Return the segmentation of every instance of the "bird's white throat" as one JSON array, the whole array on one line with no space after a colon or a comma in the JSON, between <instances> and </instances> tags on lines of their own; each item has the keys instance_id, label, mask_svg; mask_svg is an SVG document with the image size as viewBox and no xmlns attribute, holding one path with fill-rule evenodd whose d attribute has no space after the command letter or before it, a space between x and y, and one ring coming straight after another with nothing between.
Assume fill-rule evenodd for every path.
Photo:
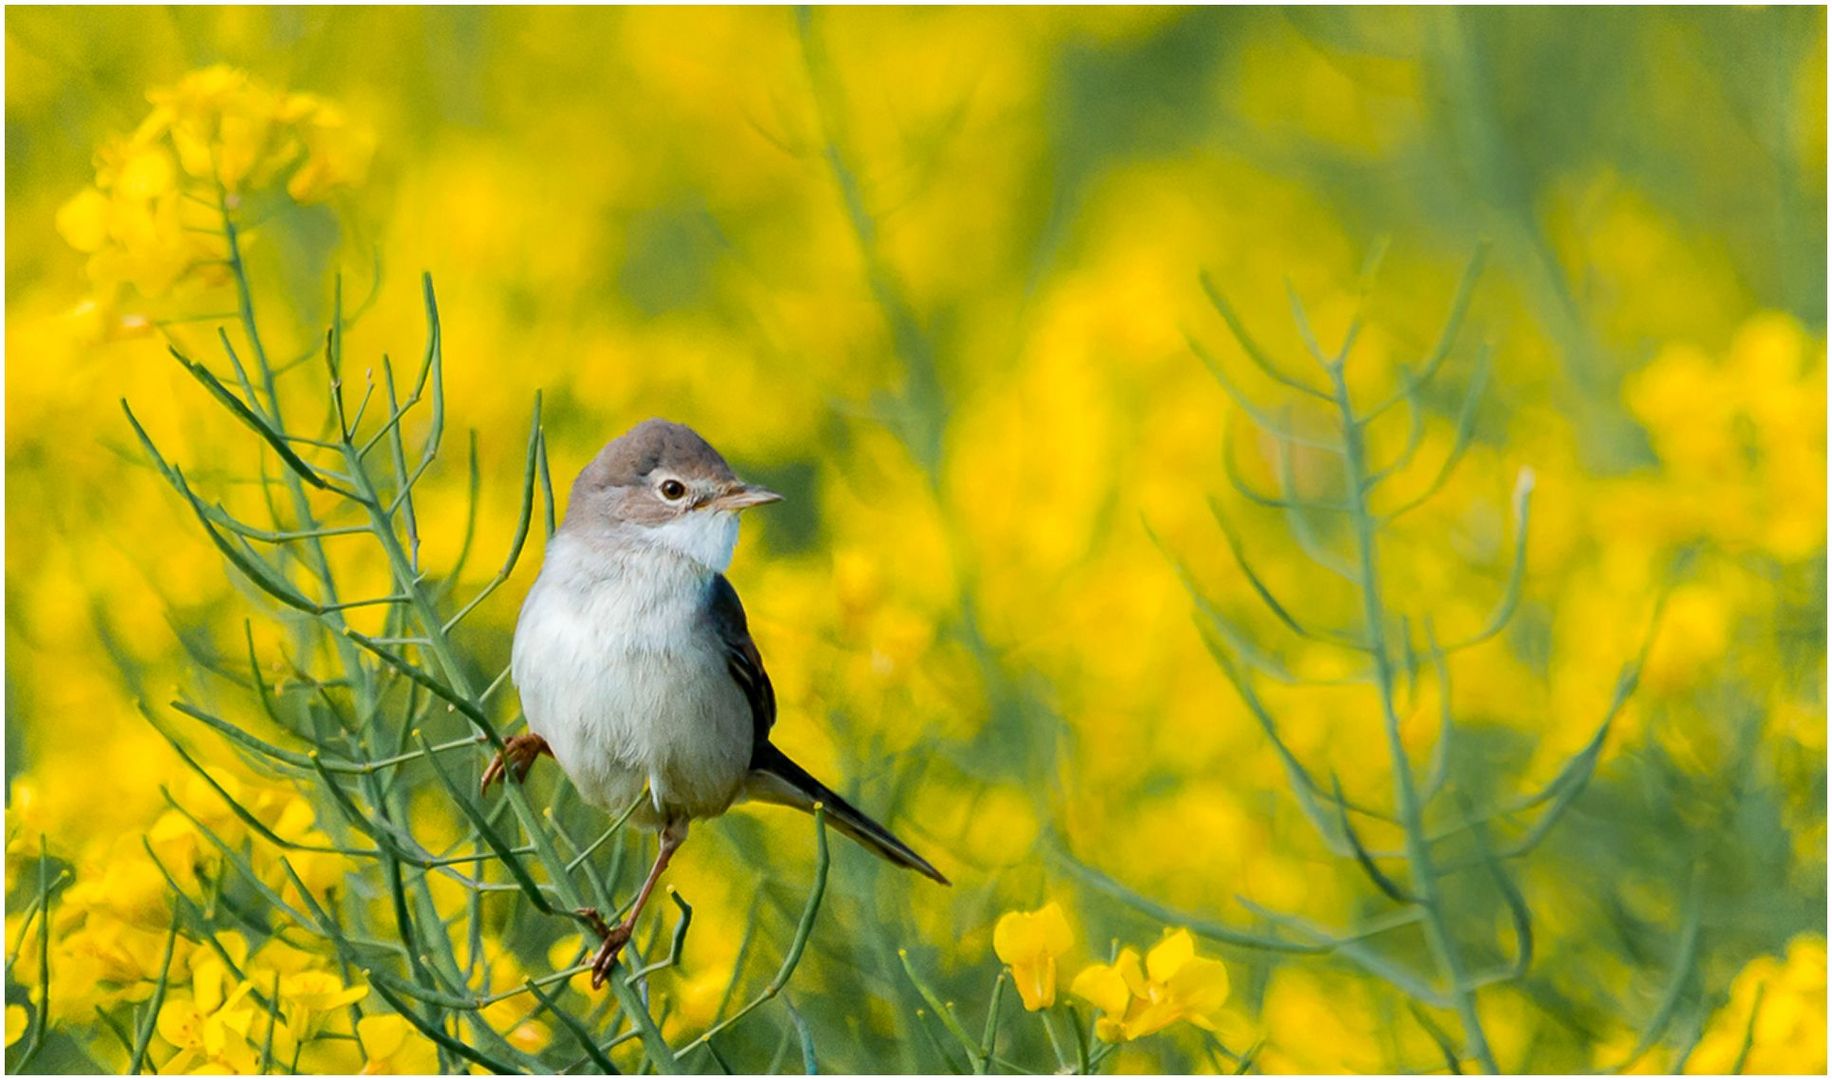
<instances>
[{"instance_id":1,"label":"bird's white throat","mask_svg":"<svg viewBox=\"0 0 1832 1080\"><path fill-rule=\"evenodd\" d=\"M701 509L688 512L664 524L646 530L656 543L691 559L717 573L723 573L730 566L738 537L739 521L737 512L709 509Z\"/></svg>"}]
</instances>

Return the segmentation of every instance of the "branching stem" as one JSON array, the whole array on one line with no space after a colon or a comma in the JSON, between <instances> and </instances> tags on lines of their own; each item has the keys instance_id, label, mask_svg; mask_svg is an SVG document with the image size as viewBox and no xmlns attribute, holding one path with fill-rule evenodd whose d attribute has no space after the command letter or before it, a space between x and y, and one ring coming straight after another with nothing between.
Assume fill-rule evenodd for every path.
<instances>
[{"instance_id":1,"label":"branching stem","mask_svg":"<svg viewBox=\"0 0 1832 1080\"><path fill-rule=\"evenodd\" d=\"M1394 775L1395 789L1413 893L1424 914L1426 935L1449 987L1449 994L1464 1027L1471 1054L1489 1074L1499 1071L1477 1012L1474 992L1468 989L1465 968L1448 927L1439 881L1423 819L1422 805L1401 734L1393 665L1386 636L1386 614L1379 583L1375 518L1368 506L1369 477L1363 426L1356 417L1344 375L1340 359L1328 368L1344 438L1344 458L1356 561L1356 584L1363 606L1364 641L1373 660L1374 673Z\"/></svg>"}]
</instances>

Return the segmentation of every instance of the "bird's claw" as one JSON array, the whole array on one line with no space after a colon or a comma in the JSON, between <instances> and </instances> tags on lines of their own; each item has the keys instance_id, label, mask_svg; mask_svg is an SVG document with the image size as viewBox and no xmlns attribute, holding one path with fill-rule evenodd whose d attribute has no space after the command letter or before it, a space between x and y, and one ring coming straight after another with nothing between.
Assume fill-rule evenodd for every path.
<instances>
[{"instance_id":1,"label":"bird's claw","mask_svg":"<svg viewBox=\"0 0 1832 1080\"><path fill-rule=\"evenodd\" d=\"M591 985L594 990L600 989L607 980L623 947L628 943L632 934L632 927L625 923L607 929L602 944L593 959L591 977Z\"/></svg>"},{"instance_id":2,"label":"bird's claw","mask_svg":"<svg viewBox=\"0 0 1832 1080\"><path fill-rule=\"evenodd\" d=\"M541 736L529 733L514 736L504 741L503 749L497 753L485 770L481 778L480 793L487 793L492 785L513 771L513 777L518 784L523 781L536 758L544 753L551 753L549 746Z\"/></svg>"},{"instance_id":3,"label":"bird's claw","mask_svg":"<svg viewBox=\"0 0 1832 1080\"><path fill-rule=\"evenodd\" d=\"M480 793L487 793L492 785L502 777L505 771L505 766L503 754L499 752L492 760L482 775L480 786Z\"/></svg>"},{"instance_id":4,"label":"bird's claw","mask_svg":"<svg viewBox=\"0 0 1832 1080\"><path fill-rule=\"evenodd\" d=\"M610 936L612 929L595 907L582 907L575 910L575 914L586 922L589 927L602 939Z\"/></svg>"}]
</instances>

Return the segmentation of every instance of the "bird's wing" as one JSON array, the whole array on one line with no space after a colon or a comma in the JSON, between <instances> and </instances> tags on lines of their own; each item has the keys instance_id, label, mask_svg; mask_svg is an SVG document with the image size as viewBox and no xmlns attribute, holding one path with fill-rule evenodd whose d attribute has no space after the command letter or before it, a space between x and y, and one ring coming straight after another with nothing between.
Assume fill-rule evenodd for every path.
<instances>
[{"instance_id":1,"label":"bird's wing","mask_svg":"<svg viewBox=\"0 0 1832 1080\"><path fill-rule=\"evenodd\" d=\"M753 721L754 746L764 746L776 718L776 703L774 691L760 654L749 632L744 609L734 588L722 574L714 574L710 590L707 619L723 647L728 671L749 702Z\"/></svg>"}]
</instances>

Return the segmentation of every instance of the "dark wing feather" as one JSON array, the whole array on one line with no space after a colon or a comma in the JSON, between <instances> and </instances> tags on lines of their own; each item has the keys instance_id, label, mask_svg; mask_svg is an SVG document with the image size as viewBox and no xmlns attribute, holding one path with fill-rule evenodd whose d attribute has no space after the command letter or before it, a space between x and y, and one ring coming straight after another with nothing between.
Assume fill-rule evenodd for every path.
<instances>
[{"instance_id":1,"label":"dark wing feather","mask_svg":"<svg viewBox=\"0 0 1832 1080\"><path fill-rule=\"evenodd\" d=\"M776 702L773 688L758 650L750 635L744 610L736 591L722 574L715 574L711 583L707 615L711 627L723 645L728 670L750 704L753 722L754 747L764 746L776 718Z\"/></svg>"},{"instance_id":2,"label":"dark wing feather","mask_svg":"<svg viewBox=\"0 0 1832 1080\"><path fill-rule=\"evenodd\" d=\"M705 619L722 646L728 671L749 702L753 723L753 743L750 761L753 772L750 795L807 810L825 806L831 825L889 862L913 869L946 886L948 879L889 831L804 770L771 744L768 737L776 718L775 693L756 646L749 633L745 613L736 591L723 575L714 574L710 587Z\"/></svg>"}]
</instances>

